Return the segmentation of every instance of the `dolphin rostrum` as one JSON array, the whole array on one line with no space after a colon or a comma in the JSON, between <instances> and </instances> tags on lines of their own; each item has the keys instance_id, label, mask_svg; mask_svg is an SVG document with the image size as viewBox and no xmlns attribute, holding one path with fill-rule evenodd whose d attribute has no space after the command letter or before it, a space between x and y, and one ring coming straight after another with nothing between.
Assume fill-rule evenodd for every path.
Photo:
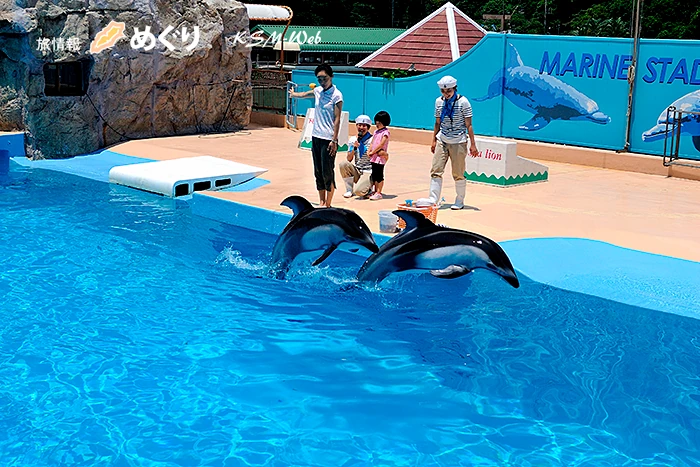
<instances>
[{"instance_id":1,"label":"dolphin rostrum","mask_svg":"<svg viewBox=\"0 0 700 467\"><path fill-rule=\"evenodd\" d=\"M353 243L364 247L373 252L377 252L378 248L368 226L355 212L340 208L330 208L314 209L308 200L299 196L289 196L280 204L289 207L293 212L292 218L278 238L273 249L271 265L278 278L283 278L297 255L304 252L323 250L323 254L311 264L315 266L324 261L343 242Z\"/></svg>"},{"instance_id":2,"label":"dolphin rostrum","mask_svg":"<svg viewBox=\"0 0 700 467\"><path fill-rule=\"evenodd\" d=\"M503 95L518 107L534 115L529 121L519 126L519 130L534 131L543 128L553 120L586 120L605 125L611 121L610 117L600 111L597 103L573 87L554 76L547 74L542 74L535 68L524 65L522 60L514 46L509 43L509 58L507 66L496 73L489 84L487 95L473 100L479 102Z\"/></svg>"},{"instance_id":3,"label":"dolphin rostrum","mask_svg":"<svg viewBox=\"0 0 700 467\"><path fill-rule=\"evenodd\" d=\"M643 141L647 142L651 142L663 139L672 129L673 124L680 125L680 133L692 136L692 140L696 149L700 152L700 110L700 90L696 90L681 97L669 105L680 111L689 112L681 115L680 121L676 122L674 113L667 113L666 108L662 111L657 120L657 124L642 134Z\"/></svg>"},{"instance_id":4,"label":"dolphin rostrum","mask_svg":"<svg viewBox=\"0 0 700 467\"><path fill-rule=\"evenodd\" d=\"M470 232L438 226L434 224L419 213L409 211L397 210L392 213L402 218L406 223L406 229L388 241L364 263L357 275L358 281L367 281L380 282L392 273L411 270L429 270L434 277L449 279L460 277L477 268L487 269L499 275L515 288L519 287L519 280L507 255L497 243L483 236Z\"/></svg>"}]
</instances>

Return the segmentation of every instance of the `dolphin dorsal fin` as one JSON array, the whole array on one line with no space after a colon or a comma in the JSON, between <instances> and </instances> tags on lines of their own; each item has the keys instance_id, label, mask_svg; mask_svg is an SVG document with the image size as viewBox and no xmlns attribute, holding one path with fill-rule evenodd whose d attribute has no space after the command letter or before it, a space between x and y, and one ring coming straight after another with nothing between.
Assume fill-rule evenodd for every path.
<instances>
[{"instance_id":1,"label":"dolphin dorsal fin","mask_svg":"<svg viewBox=\"0 0 700 467\"><path fill-rule=\"evenodd\" d=\"M508 64L506 68L512 68L520 66L523 66L523 62L519 55L517 49L511 44L509 44L509 49Z\"/></svg>"},{"instance_id":2,"label":"dolphin dorsal fin","mask_svg":"<svg viewBox=\"0 0 700 467\"><path fill-rule=\"evenodd\" d=\"M314 209L310 202L301 196L294 195L288 197L282 201L281 205L292 209L293 213L292 219L307 211Z\"/></svg>"},{"instance_id":3,"label":"dolphin dorsal fin","mask_svg":"<svg viewBox=\"0 0 700 467\"><path fill-rule=\"evenodd\" d=\"M405 221L406 225L405 231L411 230L415 228L435 228L435 225L422 214L417 212L402 210L396 210L391 212Z\"/></svg>"}]
</instances>

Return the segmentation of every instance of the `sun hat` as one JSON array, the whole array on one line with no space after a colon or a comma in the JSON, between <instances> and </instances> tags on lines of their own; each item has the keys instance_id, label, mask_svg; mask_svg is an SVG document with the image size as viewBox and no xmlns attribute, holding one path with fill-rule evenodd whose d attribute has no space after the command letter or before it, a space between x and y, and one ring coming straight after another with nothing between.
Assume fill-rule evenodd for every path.
<instances>
[{"instance_id":1,"label":"sun hat","mask_svg":"<svg viewBox=\"0 0 700 467\"><path fill-rule=\"evenodd\" d=\"M371 126L372 124L372 122L369 116L365 115L360 115L355 119L355 123L358 124L365 124Z\"/></svg>"},{"instance_id":2,"label":"sun hat","mask_svg":"<svg viewBox=\"0 0 700 467\"><path fill-rule=\"evenodd\" d=\"M457 80L453 77L448 75L443 77L437 82L437 83L441 90L442 89L449 89L453 88L457 86Z\"/></svg>"}]
</instances>

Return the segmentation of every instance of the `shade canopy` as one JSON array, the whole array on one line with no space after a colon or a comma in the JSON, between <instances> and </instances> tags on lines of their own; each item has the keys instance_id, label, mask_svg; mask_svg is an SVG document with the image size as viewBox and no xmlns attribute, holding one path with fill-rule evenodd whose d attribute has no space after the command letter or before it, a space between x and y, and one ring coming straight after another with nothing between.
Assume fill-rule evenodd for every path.
<instances>
[{"instance_id":1,"label":"shade canopy","mask_svg":"<svg viewBox=\"0 0 700 467\"><path fill-rule=\"evenodd\" d=\"M291 8L284 6L280 6L256 4L245 4L248 14L250 20L261 21L289 21L292 17L293 14Z\"/></svg>"}]
</instances>

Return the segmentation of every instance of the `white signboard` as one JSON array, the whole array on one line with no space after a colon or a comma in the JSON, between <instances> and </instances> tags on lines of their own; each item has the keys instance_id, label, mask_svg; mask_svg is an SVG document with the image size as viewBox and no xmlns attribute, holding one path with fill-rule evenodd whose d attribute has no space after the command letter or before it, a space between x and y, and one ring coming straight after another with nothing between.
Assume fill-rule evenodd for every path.
<instances>
[{"instance_id":1,"label":"white signboard","mask_svg":"<svg viewBox=\"0 0 700 467\"><path fill-rule=\"evenodd\" d=\"M302 134L299 143L299 148L310 150L312 145L312 134L315 111L314 107L307 110L302 131ZM348 152L349 118L349 112L341 111L341 118L338 142L338 152Z\"/></svg>"},{"instance_id":2,"label":"white signboard","mask_svg":"<svg viewBox=\"0 0 700 467\"><path fill-rule=\"evenodd\" d=\"M529 183L545 181L548 179L548 167L518 156L516 152L517 142L477 137L475 141L480 154L476 157L467 154L465 176L469 181L500 186L504 187Z\"/></svg>"}]
</instances>

